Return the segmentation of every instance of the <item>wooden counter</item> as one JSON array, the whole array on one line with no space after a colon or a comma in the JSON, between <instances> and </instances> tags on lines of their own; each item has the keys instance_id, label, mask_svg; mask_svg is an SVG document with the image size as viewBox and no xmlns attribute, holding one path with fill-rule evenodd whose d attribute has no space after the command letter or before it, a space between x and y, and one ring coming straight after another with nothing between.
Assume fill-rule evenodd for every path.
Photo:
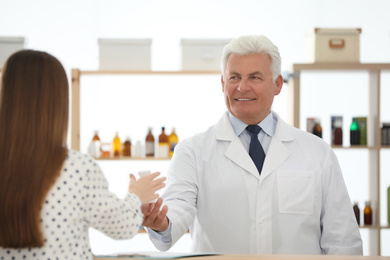
<instances>
[{"instance_id":1,"label":"wooden counter","mask_svg":"<svg viewBox=\"0 0 390 260\"><path fill-rule=\"evenodd\" d=\"M316 260L360 260L390 260L390 257L380 256L346 256L324 255L215 255L213 256L199 256L183 257L186 258L191 258L188 260L307 260L311 259ZM108 257L103 258L95 257L94 260L103 260L138 259L157 259L156 257L148 258L138 258L134 257L128 258L130 257L124 258L106 258ZM167 259L173 259L171 258L167 257ZM175 259L179 258L174 258Z\"/></svg>"}]
</instances>

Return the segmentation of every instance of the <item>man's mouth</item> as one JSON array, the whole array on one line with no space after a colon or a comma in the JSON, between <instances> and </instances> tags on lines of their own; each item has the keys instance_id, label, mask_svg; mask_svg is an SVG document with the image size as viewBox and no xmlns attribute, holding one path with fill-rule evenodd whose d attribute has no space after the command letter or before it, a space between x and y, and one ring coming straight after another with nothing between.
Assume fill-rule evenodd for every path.
<instances>
[{"instance_id":1,"label":"man's mouth","mask_svg":"<svg viewBox=\"0 0 390 260\"><path fill-rule=\"evenodd\" d=\"M256 99L254 98L237 98L234 100L239 101L252 101Z\"/></svg>"}]
</instances>

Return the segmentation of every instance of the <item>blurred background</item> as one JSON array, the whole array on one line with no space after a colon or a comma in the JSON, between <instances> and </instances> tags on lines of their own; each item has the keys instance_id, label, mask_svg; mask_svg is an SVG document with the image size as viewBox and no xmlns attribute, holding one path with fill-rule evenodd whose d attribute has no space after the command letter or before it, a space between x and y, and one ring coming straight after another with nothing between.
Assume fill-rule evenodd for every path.
<instances>
[{"instance_id":1,"label":"blurred background","mask_svg":"<svg viewBox=\"0 0 390 260\"><path fill-rule=\"evenodd\" d=\"M307 34L315 28L361 28L360 43L360 62L365 63L390 63L390 1L386 0L243 0L239 1L225 0L142 0L69 0L65 1L51 0L0 0L0 37L25 37L25 47L49 52L62 62L70 78L72 69L95 70L99 69L99 38L151 38L151 70L156 71L181 71L181 39L230 39L246 34L264 34L278 46L282 57L282 71L290 72L293 63L307 63ZM161 126L165 126L169 133L174 126L180 140L206 129L217 121L225 110L219 74L194 80L185 76L157 77L130 79L107 77L88 77L81 81L81 151L86 152L94 130L98 130L102 138L110 143L117 130L124 140L129 135L133 144L139 140L144 141L149 126L153 127L155 138L161 133ZM324 139L330 143L329 108L333 107L335 97L339 102L336 108L345 118L345 133L353 115L367 116L367 76L355 74L323 76L320 80L316 74L308 73L302 83L301 128L305 128L303 123L308 116L323 116ZM339 151L338 154L352 200L360 202L361 210L367 197L368 176L367 169L367 151ZM127 161L113 162L99 161L110 184L110 189L121 197L126 191L126 180L129 173L144 169L159 170L164 174L169 161ZM94 254L130 251L152 251L156 250L144 233L129 241L114 241L91 229L91 243ZM287 121L287 83L275 101L274 110ZM388 103L390 83L389 76L384 75L383 84L382 111L389 111ZM179 252L188 252L190 245L190 235L185 235L170 251ZM390 229L382 230L382 255L390 255ZM390 185L390 164L383 166L381 182L385 188ZM365 243L364 250L367 255L368 229L360 229ZM382 121L390 121L390 113L382 112ZM386 216L381 216L381 221L385 222ZM349 87L340 89L340 85ZM390 155L386 150L384 156ZM318 96L318 89L322 94Z\"/></svg>"}]
</instances>

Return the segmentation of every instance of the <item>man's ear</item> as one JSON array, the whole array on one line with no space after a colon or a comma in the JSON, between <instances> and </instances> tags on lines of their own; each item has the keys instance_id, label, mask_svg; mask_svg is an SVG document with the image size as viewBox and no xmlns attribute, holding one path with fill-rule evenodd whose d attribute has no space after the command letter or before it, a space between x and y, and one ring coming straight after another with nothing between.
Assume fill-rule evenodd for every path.
<instances>
[{"instance_id":1,"label":"man's ear","mask_svg":"<svg viewBox=\"0 0 390 260\"><path fill-rule=\"evenodd\" d=\"M279 94L280 93L283 86L283 78L280 74L275 81L275 96Z\"/></svg>"},{"instance_id":2,"label":"man's ear","mask_svg":"<svg viewBox=\"0 0 390 260\"><path fill-rule=\"evenodd\" d=\"M224 77L225 76L221 75L221 80L222 92L224 92L224 85L225 85L224 81Z\"/></svg>"}]
</instances>

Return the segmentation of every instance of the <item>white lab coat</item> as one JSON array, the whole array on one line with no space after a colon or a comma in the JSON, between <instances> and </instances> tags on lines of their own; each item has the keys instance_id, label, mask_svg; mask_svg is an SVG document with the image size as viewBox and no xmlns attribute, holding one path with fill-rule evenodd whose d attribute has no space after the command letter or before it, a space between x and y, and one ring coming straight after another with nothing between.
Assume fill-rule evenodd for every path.
<instances>
[{"instance_id":1,"label":"white lab coat","mask_svg":"<svg viewBox=\"0 0 390 260\"><path fill-rule=\"evenodd\" d=\"M159 250L167 250L190 228L192 240L191 252L206 253L212 252L240 254L345 254L362 255L362 242L350 200L338 162L332 149L320 138L290 126L274 113L278 119L276 130L270 144L260 177L253 162L239 139L235 134L226 112L217 124L204 132L181 142L177 145L168 172L167 189L163 196L164 202L168 207L168 217L172 226L171 241L159 240L151 236L152 241Z\"/></svg>"}]
</instances>

